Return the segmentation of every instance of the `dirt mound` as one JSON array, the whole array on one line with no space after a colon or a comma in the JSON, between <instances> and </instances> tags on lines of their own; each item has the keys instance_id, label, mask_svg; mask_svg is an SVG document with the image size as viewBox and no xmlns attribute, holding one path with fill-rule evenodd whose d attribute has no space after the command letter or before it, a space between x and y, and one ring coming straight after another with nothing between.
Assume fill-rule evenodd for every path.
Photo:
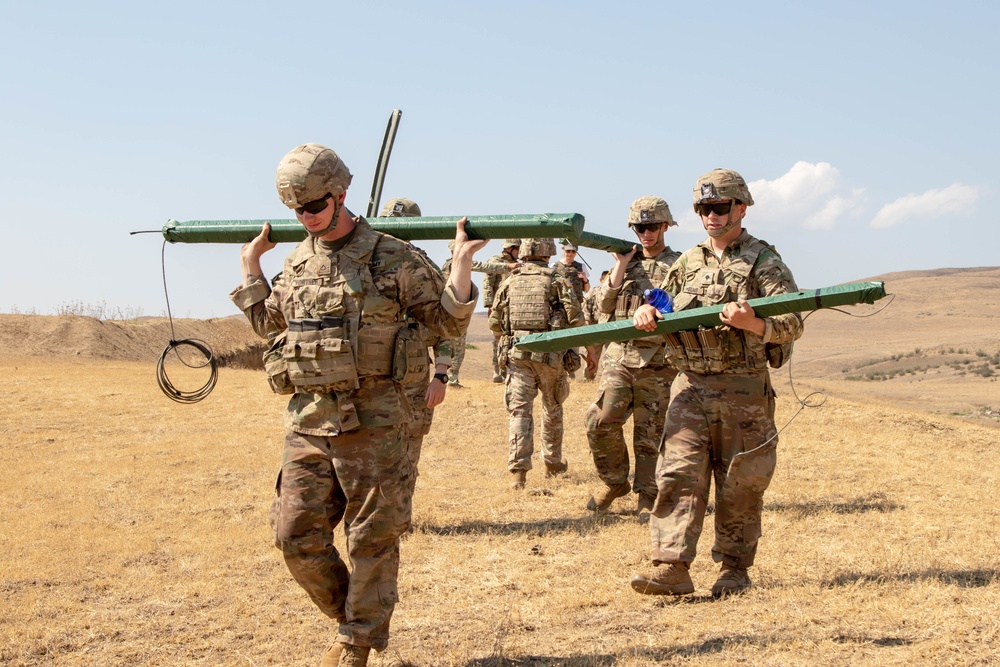
<instances>
[{"instance_id":1,"label":"dirt mound","mask_svg":"<svg viewBox=\"0 0 1000 667\"><path fill-rule=\"evenodd\" d=\"M203 320L187 319L174 320L172 330L169 320L156 318L131 321L109 321L83 316L0 315L0 354L14 356L76 356L100 359L135 361L155 361L171 340L198 339L208 344L221 366L259 367L263 344L244 319L235 317Z\"/></svg>"}]
</instances>

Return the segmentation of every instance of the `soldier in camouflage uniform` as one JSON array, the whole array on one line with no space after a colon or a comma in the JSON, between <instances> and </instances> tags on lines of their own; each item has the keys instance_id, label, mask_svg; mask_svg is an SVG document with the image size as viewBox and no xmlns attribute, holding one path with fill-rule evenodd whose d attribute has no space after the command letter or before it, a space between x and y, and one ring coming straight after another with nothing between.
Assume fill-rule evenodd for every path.
<instances>
[{"instance_id":1,"label":"soldier in camouflage uniform","mask_svg":"<svg viewBox=\"0 0 1000 667\"><path fill-rule=\"evenodd\" d=\"M518 264L520 239L503 239L502 252L492 257L485 262L473 262L472 271L481 271L487 274L483 281L483 302L487 309L487 316L491 311L496 291L502 282ZM504 383L504 375L501 371L497 359L499 336L495 336L492 346L492 359L494 371L493 383Z\"/></svg>"},{"instance_id":2,"label":"soldier in camouflage uniform","mask_svg":"<svg viewBox=\"0 0 1000 667\"><path fill-rule=\"evenodd\" d=\"M425 348L433 352L433 364L427 363L427 368L416 381L404 383L403 389L409 403L412 415L406 425L407 453L414 472L411 478L411 494L419 474L418 467L424 437L430 432L435 407L444 401L448 382L447 372L451 364L453 341L440 337L407 313L405 322ZM388 201L381 210L379 217L421 217L421 211L418 205L410 199L395 198ZM423 256L429 264L433 263L420 248L407 244L415 251Z\"/></svg>"},{"instance_id":3,"label":"soldier in camouflage uniform","mask_svg":"<svg viewBox=\"0 0 1000 667\"><path fill-rule=\"evenodd\" d=\"M568 469L568 462L562 458L563 416L562 405L570 393L563 352L541 353L524 352L513 348L517 341L527 334L582 325L581 307L568 283L546 265L556 250L552 239L523 239L520 249L520 257L524 264L502 283L496 293L489 321L490 330L501 335L499 357L507 372L504 402L509 415L509 450L508 469L513 476L512 489L524 488L527 471L532 468L533 440L533 400L540 390L542 397L542 451L547 477L561 474Z\"/></svg>"},{"instance_id":4,"label":"soldier in camouflage uniform","mask_svg":"<svg viewBox=\"0 0 1000 667\"><path fill-rule=\"evenodd\" d=\"M722 566L712 590L714 598L740 592L751 587L747 569L753 564L761 531L762 498L775 469L777 437L774 394L767 366L780 366L790 353L790 344L802 334L802 317L794 313L761 319L746 300L798 291L791 273L773 248L743 230L742 221L753 200L744 179L734 171L718 169L700 177L694 189L694 207L709 235L703 242L682 254L661 286L674 296L674 311L724 303L718 327L666 335L669 360L679 371L672 385L665 431L656 473L658 491L650 521L653 569L632 577L631 587L639 593L680 595L695 591L688 569L693 560L706 511L711 480L715 479L715 538L711 557ZM654 331L658 312L650 306L641 306L633 316L637 329Z\"/></svg>"},{"instance_id":5,"label":"soldier in camouflage uniform","mask_svg":"<svg viewBox=\"0 0 1000 667\"><path fill-rule=\"evenodd\" d=\"M578 301L582 303L585 293L590 290L589 275L587 269L577 258L578 249L576 245L566 239L562 245L563 255L562 259L553 263L552 268L569 282Z\"/></svg>"},{"instance_id":6,"label":"soldier in camouflage uniform","mask_svg":"<svg viewBox=\"0 0 1000 667\"><path fill-rule=\"evenodd\" d=\"M656 496L655 467L671 385L675 372L667 364L663 337L650 337L609 344L605 353L605 364L597 396L585 416L588 440L595 465L603 486L594 493L587 506L592 511L605 511L616 498L626 495L631 490L635 491L637 514L651 510ZM616 262L607 281L599 293L596 310L619 320L629 319L644 301L643 292L659 285L680 253L665 245L664 234L669 227L676 224L665 201L659 197L645 196L633 201L627 223L642 244L623 254L615 254ZM631 416L633 420L634 480L630 488L628 453L623 433L625 421Z\"/></svg>"},{"instance_id":7,"label":"soldier in camouflage uniform","mask_svg":"<svg viewBox=\"0 0 1000 667\"><path fill-rule=\"evenodd\" d=\"M322 665L366 666L370 648L385 649L390 619L396 602L400 535L408 529L411 511L411 467L402 426L408 415L397 378L405 381L411 349L422 350L409 339L403 319L406 312L440 336L457 337L467 328L478 296L471 279L472 254L485 242L468 240L461 220L456 230L454 271L448 282L404 242L373 230L363 218L352 218L343 205L352 176L335 152L319 144L305 144L289 152L278 165L276 185L283 204L293 209L308 235L285 260L283 271L269 285L262 275L259 257L277 245L269 241L270 224L240 252L243 282L230 296L247 317L255 332L269 341L264 363L273 391L291 395L284 420L287 431L273 510L276 538L291 573L321 611L340 624L336 643L324 657ZM340 523L345 526L350 571L334 545L333 531Z\"/></svg>"},{"instance_id":8,"label":"soldier in camouflage uniform","mask_svg":"<svg viewBox=\"0 0 1000 667\"><path fill-rule=\"evenodd\" d=\"M601 287L605 284L610 271L605 270L601 274L599 283L587 293L582 304L582 308L586 326L610 321L611 315L600 313L597 307L597 300ZM594 380L597 375L602 355L605 348L604 344L586 345L586 367L584 374L585 380Z\"/></svg>"},{"instance_id":9,"label":"soldier in camouflage uniform","mask_svg":"<svg viewBox=\"0 0 1000 667\"><path fill-rule=\"evenodd\" d=\"M451 365L448 370L447 374L448 378L448 386L456 388L464 388L459 379L459 372L464 362L466 350L467 332L463 332L461 336L451 341L452 352ZM452 259L450 256L444 263L441 270L446 279L449 277L452 269ZM449 251L454 251L454 241L450 241L448 247Z\"/></svg>"}]
</instances>

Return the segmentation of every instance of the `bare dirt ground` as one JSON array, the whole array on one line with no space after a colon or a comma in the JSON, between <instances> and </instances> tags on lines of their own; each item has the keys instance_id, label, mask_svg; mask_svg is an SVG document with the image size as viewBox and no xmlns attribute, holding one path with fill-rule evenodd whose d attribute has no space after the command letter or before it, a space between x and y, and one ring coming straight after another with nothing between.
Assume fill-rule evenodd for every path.
<instances>
[{"instance_id":1,"label":"bare dirt ground","mask_svg":"<svg viewBox=\"0 0 1000 667\"><path fill-rule=\"evenodd\" d=\"M372 661L376 666L397 653L412 664L466 667L635 667L649 665L879 666L1000 664L1000 514L993 490L998 484L995 366L998 268L886 275L896 300L880 314L863 320L825 311L810 317L792 362L796 392L823 390L826 404L802 412L783 370L775 372L779 426L799 414L781 434L778 470L766 496L762 539L748 595L716 602L707 593L718 569L706 555L711 545L711 514L692 570L697 592L674 600L638 596L627 586L630 575L648 566L649 529L635 517L632 497L617 500L607 515L595 516L583 508L597 484L582 422L597 385L575 380L565 408L568 475L549 481L535 468L523 493L509 490L503 387L489 382L489 338L483 317L475 319L461 390L450 390L425 441L414 505L413 533L405 538L390 653ZM6 406L0 413L0 453L7 473L0 489L0 665L28 667L55 665L317 665L335 630L290 578L271 540L267 514L281 450L283 397L271 395L259 371L223 367L216 390L197 405L178 405L159 393L153 364L171 334L165 322L112 323L76 318L1 316L0 366ZM177 322L177 337L199 336L227 354L257 342L241 319Z\"/></svg>"}]
</instances>

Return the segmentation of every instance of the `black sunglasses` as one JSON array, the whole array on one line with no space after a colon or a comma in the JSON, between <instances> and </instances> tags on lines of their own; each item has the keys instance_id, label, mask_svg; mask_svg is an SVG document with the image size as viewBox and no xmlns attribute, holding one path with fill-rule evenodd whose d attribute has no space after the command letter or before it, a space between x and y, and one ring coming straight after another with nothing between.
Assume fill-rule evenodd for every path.
<instances>
[{"instance_id":1,"label":"black sunglasses","mask_svg":"<svg viewBox=\"0 0 1000 667\"><path fill-rule=\"evenodd\" d=\"M709 203L701 203L696 206L698 214L706 217L712 212L713 212L720 216L728 214L731 210L733 203L731 200L730 202L707 204Z\"/></svg>"},{"instance_id":2,"label":"black sunglasses","mask_svg":"<svg viewBox=\"0 0 1000 667\"><path fill-rule=\"evenodd\" d=\"M300 207L295 208L295 211L299 214L307 213L315 215L321 212L327 208L331 194L328 194L320 199L308 202Z\"/></svg>"},{"instance_id":3,"label":"black sunglasses","mask_svg":"<svg viewBox=\"0 0 1000 667\"><path fill-rule=\"evenodd\" d=\"M632 225L633 229L639 234L651 231L658 231L663 225L663 223L644 223Z\"/></svg>"}]
</instances>

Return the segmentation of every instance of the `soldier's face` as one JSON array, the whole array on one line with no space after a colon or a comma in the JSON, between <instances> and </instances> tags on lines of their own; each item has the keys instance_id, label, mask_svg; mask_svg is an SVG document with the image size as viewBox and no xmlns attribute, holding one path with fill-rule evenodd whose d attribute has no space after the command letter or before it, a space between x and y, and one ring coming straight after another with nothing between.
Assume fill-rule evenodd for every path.
<instances>
[{"instance_id":1,"label":"soldier's face","mask_svg":"<svg viewBox=\"0 0 1000 667\"><path fill-rule=\"evenodd\" d=\"M310 232L317 232L329 227L333 216L338 207L333 205L327 205L321 208L318 212L314 213L309 210L319 208L318 204L311 203L295 209L296 216L300 223ZM333 201L331 197L323 198L328 204Z\"/></svg>"},{"instance_id":2,"label":"soldier's face","mask_svg":"<svg viewBox=\"0 0 1000 667\"><path fill-rule=\"evenodd\" d=\"M706 231L713 236L726 233L738 222L742 219L746 211L746 205L730 200L714 200L704 202L698 205L698 211Z\"/></svg>"},{"instance_id":3,"label":"soldier's face","mask_svg":"<svg viewBox=\"0 0 1000 667\"><path fill-rule=\"evenodd\" d=\"M666 227L666 223L647 223L634 225L633 229L644 248L655 248L663 244L664 235Z\"/></svg>"}]
</instances>

